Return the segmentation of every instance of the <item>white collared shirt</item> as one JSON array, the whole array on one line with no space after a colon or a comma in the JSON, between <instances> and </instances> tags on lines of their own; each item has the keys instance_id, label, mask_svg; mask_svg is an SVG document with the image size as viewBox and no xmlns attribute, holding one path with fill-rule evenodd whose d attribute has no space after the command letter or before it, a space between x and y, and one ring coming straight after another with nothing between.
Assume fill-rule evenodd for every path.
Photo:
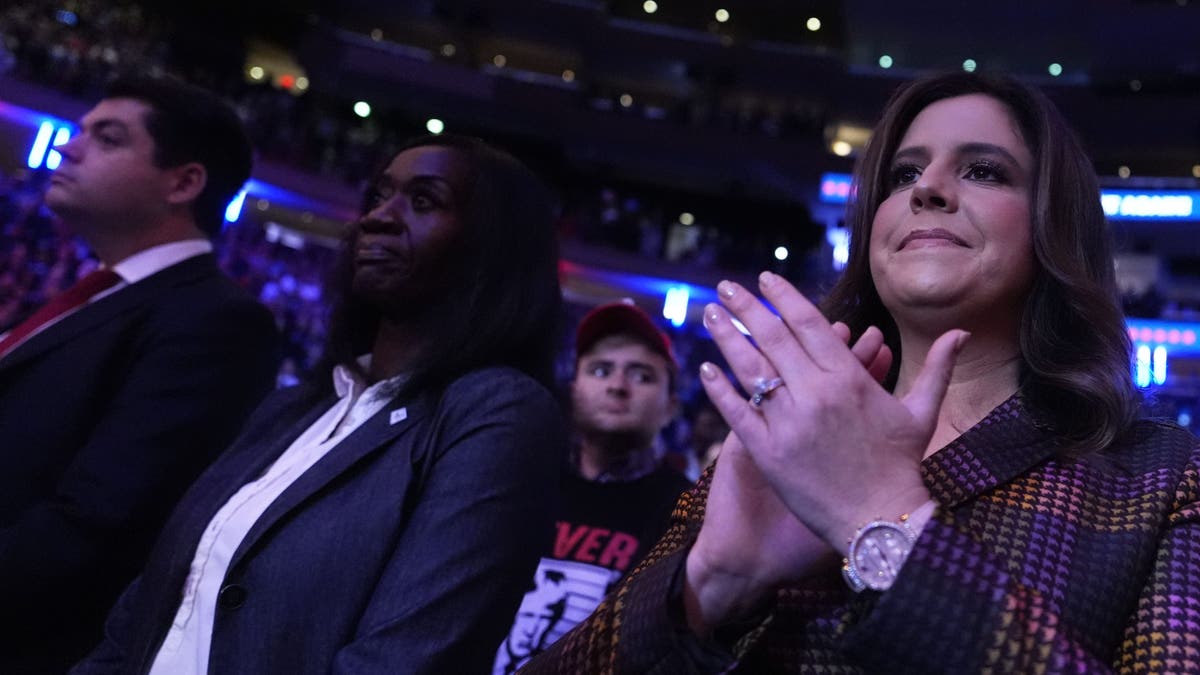
<instances>
[{"instance_id":1,"label":"white collared shirt","mask_svg":"<svg viewBox=\"0 0 1200 675\"><path fill-rule=\"evenodd\" d=\"M117 273L121 281L88 299L86 303L63 313L40 326L17 344L22 344L86 306L144 279L181 261L214 251L212 243L206 239L187 239L151 247L134 254L113 265L112 270ZM7 331L0 334L0 339L7 335Z\"/></svg>"},{"instance_id":2,"label":"white collared shirt","mask_svg":"<svg viewBox=\"0 0 1200 675\"><path fill-rule=\"evenodd\" d=\"M347 436L391 401L387 394L403 379L403 375L368 386L349 369L338 365L333 373L337 402L293 442L263 474L240 489L215 514L199 541L182 592L180 604L169 631L154 660L149 675L202 675L207 673L217 599L233 555L253 526L273 502L291 485Z\"/></svg>"}]
</instances>

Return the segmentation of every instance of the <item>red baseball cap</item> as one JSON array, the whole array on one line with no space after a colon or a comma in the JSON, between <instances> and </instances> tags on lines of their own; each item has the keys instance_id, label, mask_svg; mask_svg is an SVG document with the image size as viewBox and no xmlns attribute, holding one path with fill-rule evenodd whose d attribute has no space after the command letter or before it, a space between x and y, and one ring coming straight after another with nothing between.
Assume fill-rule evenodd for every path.
<instances>
[{"instance_id":1,"label":"red baseball cap","mask_svg":"<svg viewBox=\"0 0 1200 675\"><path fill-rule=\"evenodd\" d=\"M577 327L575 345L577 359L588 351L601 339L614 334L628 334L637 338L653 351L665 357L673 371L678 368L670 337L657 327L651 318L630 300L604 304L596 307L586 314Z\"/></svg>"}]
</instances>

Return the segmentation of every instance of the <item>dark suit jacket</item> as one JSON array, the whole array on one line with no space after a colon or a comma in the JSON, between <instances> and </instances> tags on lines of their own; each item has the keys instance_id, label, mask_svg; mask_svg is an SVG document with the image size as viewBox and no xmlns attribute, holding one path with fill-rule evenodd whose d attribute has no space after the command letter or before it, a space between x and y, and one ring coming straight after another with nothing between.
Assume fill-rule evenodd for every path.
<instances>
[{"instance_id":1,"label":"dark suit jacket","mask_svg":"<svg viewBox=\"0 0 1200 675\"><path fill-rule=\"evenodd\" d=\"M530 579L541 551L549 544L558 484L558 466L565 444L560 412L551 394L528 377L507 367L472 372L450 384L439 398L431 394L391 402L342 441L290 486L263 514L233 555L215 611L209 672L214 674L441 673L485 673ZM145 673L172 622L198 541L213 515L242 486L259 475L335 401L308 385L277 392L256 413L240 439L193 485L167 524L144 573L124 595L108 619L105 643L73 673Z\"/></svg>"},{"instance_id":2,"label":"dark suit jacket","mask_svg":"<svg viewBox=\"0 0 1200 675\"><path fill-rule=\"evenodd\" d=\"M163 522L188 484L226 447L252 409L271 388L276 368L277 337L271 315L220 273L211 254L185 260L84 307L37 335L0 360L0 626L0 673L60 673L99 642L104 616L121 591L139 571Z\"/></svg>"}]
</instances>

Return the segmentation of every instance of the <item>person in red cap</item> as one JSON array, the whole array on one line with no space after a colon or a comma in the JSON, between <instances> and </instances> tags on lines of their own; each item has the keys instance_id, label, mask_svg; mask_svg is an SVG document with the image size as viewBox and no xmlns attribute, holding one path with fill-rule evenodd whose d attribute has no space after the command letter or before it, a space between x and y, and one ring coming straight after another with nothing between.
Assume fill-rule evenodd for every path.
<instances>
[{"instance_id":1,"label":"person in red cap","mask_svg":"<svg viewBox=\"0 0 1200 675\"><path fill-rule=\"evenodd\" d=\"M678 412L675 384L678 368L670 339L636 304L616 301L591 310L577 326L575 374L571 384L572 414L576 442L565 471L554 547L541 558L532 589L525 596L508 637L498 650L493 673L509 674L546 648L592 612L610 588L638 563L650 546L665 531L674 501L691 484L679 473L661 462L656 451L656 437Z\"/></svg>"}]
</instances>

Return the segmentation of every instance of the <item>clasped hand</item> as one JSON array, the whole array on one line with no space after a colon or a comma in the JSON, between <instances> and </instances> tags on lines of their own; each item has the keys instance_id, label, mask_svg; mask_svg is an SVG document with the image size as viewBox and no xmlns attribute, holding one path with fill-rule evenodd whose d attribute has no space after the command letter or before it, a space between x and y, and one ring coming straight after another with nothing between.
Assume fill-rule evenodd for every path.
<instances>
[{"instance_id":1,"label":"clasped hand","mask_svg":"<svg viewBox=\"0 0 1200 675\"><path fill-rule=\"evenodd\" d=\"M734 613L752 597L809 573L835 551L844 555L848 540L858 526L875 517L893 518L930 499L920 473L920 461L934 431L955 358L968 334L955 329L935 340L908 394L898 399L879 384L891 364L891 354L877 328L868 329L851 347L846 326L829 323L811 303L781 277L765 271L760 278L761 293L780 312L778 318L747 290L727 280L717 288L724 308L712 304L705 309L705 323L741 386L751 392L757 384L778 377L784 382L755 407L711 364L702 365L702 380L708 396L733 430L722 451L710 489L704 524L688 559L689 620L697 609L708 626ZM754 338L754 345L732 324L730 313L740 321ZM740 599L726 597L717 587L742 595Z\"/></svg>"}]
</instances>

